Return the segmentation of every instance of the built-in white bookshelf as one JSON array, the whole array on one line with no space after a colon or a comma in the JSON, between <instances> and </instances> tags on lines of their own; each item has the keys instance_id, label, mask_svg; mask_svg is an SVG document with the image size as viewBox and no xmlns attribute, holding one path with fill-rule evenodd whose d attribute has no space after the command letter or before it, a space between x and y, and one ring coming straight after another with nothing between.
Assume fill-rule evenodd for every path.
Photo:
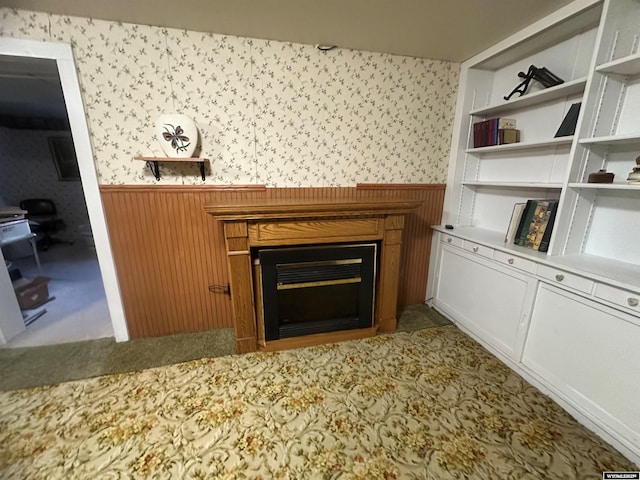
<instances>
[{"instance_id":1,"label":"built-in white bookshelf","mask_svg":"<svg viewBox=\"0 0 640 480\"><path fill-rule=\"evenodd\" d=\"M595 51L594 65L583 104L585 116L576 133L577 144L573 154L566 197L567 202L561 216L571 222L571 228L560 229L559 243L555 253L579 258L585 255L585 266L596 258L599 271L607 271L601 266L609 262L617 267L612 270L617 278L632 278L637 275L640 262L640 252L636 245L640 234L640 223L636 220L640 212L640 186L627 183L627 176L635 165L635 160L640 154L640 123L637 118L640 107L640 55L638 48L640 33L640 3L636 0L618 0L606 3L606 10L601 27L601 37ZM588 183L589 174L605 169L615 175L612 184Z\"/></svg>"},{"instance_id":2,"label":"built-in white bookshelf","mask_svg":"<svg viewBox=\"0 0 640 480\"><path fill-rule=\"evenodd\" d=\"M636 113L640 111L640 3L636 0L620 0L611 3L585 0L574 4L570 18L536 31L523 30L521 40L505 41L464 64L453 144L445 212L445 223L495 232L495 238L500 239L509 223L513 205L531 198L557 198L560 203L548 256L585 255L615 262L619 273L627 264L631 272L640 261L640 248L630 249L630 239L640 237L640 222L630 220L640 212L640 186L627 183L626 179L640 153L640 124ZM514 118L521 139L520 143L473 148L473 124L492 117ZM546 89L533 79L525 95L504 99L521 80L517 72L526 72L530 65L545 67L565 82ZM575 135L554 137L571 104L579 102L581 106ZM615 174L612 184L587 183L589 175L602 169ZM601 15L606 3L606 19Z\"/></svg>"},{"instance_id":3,"label":"built-in white bookshelf","mask_svg":"<svg viewBox=\"0 0 640 480\"><path fill-rule=\"evenodd\" d=\"M565 189L575 136L555 137L556 133L571 105L582 101L592 68L592 60L601 13L601 5L595 2L584 2L585 6L567 21L550 24L548 28L535 33L521 32L521 41L505 41L463 65L461 90L456 120L445 211L447 223L493 232L496 238L503 238L515 203L520 203L532 198L560 199ZM516 121L516 127L520 132L520 142L473 148L473 124L494 117L507 117ZM544 67L563 80L561 84L546 88L535 80L531 81L524 95L515 94L508 100L504 99L523 79L518 76L519 71L526 73L531 65Z\"/></svg>"},{"instance_id":4,"label":"built-in white bookshelf","mask_svg":"<svg viewBox=\"0 0 640 480\"><path fill-rule=\"evenodd\" d=\"M554 13L462 64L442 225L434 227L438 233L431 265L427 299L506 363L542 389L635 462L640 462L640 418L628 388L640 396L640 384L630 382L640 367L640 273L640 186L627 180L640 154L640 0L575 0ZM555 199L558 206L548 251L542 252L505 240L516 205L531 199ZM520 134L520 143L474 148L474 123L495 117L513 119ZM545 67L565 82L547 89L532 80L525 95L504 99L521 80L517 72L527 72L530 65ZM573 136L556 137L559 127L573 103L581 105ZM603 171L613 175L613 183L595 183L592 174ZM605 343L624 353L616 356L593 347Z\"/></svg>"}]
</instances>

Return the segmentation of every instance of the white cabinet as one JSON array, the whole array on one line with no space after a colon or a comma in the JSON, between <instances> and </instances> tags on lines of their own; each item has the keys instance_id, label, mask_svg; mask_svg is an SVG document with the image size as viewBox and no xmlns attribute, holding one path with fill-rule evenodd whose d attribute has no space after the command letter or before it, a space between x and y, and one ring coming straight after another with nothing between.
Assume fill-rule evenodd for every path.
<instances>
[{"instance_id":1,"label":"white cabinet","mask_svg":"<svg viewBox=\"0 0 640 480\"><path fill-rule=\"evenodd\" d=\"M435 306L451 317L459 326L513 360L519 360L521 354L535 291L535 280L529 275L486 258L491 256L490 249L483 247L474 252L478 245L466 241L463 249L442 245L437 276L438 280Z\"/></svg>"},{"instance_id":2,"label":"white cabinet","mask_svg":"<svg viewBox=\"0 0 640 480\"><path fill-rule=\"evenodd\" d=\"M428 293L433 292L432 303L507 363L547 393L636 462L640 463L640 248L640 185L626 183L640 150L640 0L576 0L462 64L443 217L443 223L453 225L453 231L435 226L441 239L434 254ZM504 242L514 204L541 197L560 200L548 253ZM496 117L515 119L521 143L473 148L473 123ZM547 68L565 82L547 89L533 79L525 95L504 99L521 80L517 73L527 72L530 65ZM555 134L571 104L581 103L574 136L555 138ZM613 184L588 183L589 175L602 169L615 174Z\"/></svg>"},{"instance_id":3,"label":"white cabinet","mask_svg":"<svg viewBox=\"0 0 640 480\"><path fill-rule=\"evenodd\" d=\"M640 411L638 407L640 392L640 320L636 317L617 311L563 290L541 283L535 304L522 360L523 364L542 377L585 414L600 424L607 425L614 436L629 449L637 448L640 443Z\"/></svg>"},{"instance_id":4,"label":"white cabinet","mask_svg":"<svg viewBox=\"0 0 640 480\"><path fill-rule=\"evenodd\" d=\"M640 462L640 414L637 406L640 392L640 290L623 288L608 281L606 275L586 274L570 261L559 262L555 256L525 257L522 251L515 252L507 246L490 247L490 240L472 241L467 236L468 229L444 230L437 226L438 234L432 305L511 367L556 400L580 421L602 436L636 463Z\"/></svg>"}]
</instances>

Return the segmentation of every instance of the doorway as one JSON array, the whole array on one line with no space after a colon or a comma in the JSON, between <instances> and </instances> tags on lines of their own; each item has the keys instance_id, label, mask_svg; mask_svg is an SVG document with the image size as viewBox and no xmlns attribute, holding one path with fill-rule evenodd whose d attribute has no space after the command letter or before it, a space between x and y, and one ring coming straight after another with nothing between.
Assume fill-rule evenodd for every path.
<instances>
[{"instance_id":1,"label":"doorway","mask_svg":"<svg viewBox=\"0 0 640 480\"><path fill-rule=\"evenodd\" d=\"M0 43L0 55L25 58L31 60L54 61L56 67L66 106L68 123L75 151L88 222L84 227L92 232L91 238L98 263L98 274L102 282L113 335L117 341L125 341L129 339L119 290L101 202L87 125L71 49L69 45L34 41L1 38ZM0 339L3 339L3 323L16 320L3 318L0 322ZM90 245L77 247L91 247ZM8 337L4 341L11 341Z\"/></svg>"}]
</instances>

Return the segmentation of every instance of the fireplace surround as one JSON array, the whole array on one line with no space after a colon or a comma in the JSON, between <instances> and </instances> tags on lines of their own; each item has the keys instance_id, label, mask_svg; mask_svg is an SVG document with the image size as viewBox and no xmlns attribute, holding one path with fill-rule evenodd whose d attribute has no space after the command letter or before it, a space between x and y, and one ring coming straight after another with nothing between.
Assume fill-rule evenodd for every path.
<instances>
[{"instance_id":1,"label":"fireplace surround","mask_svg":"<svg viewBox=\"0 0 640 480\"><path fill-rule=\"evenodd\" d=\"M367 196L367 198L324 201L313 200L297 201L238 202L233 204L204 206L205 211L224 224L224 234L236 339L236 350L240 353L262 350L269 351L372 336L379 331L394 331L396 326L397 291L404 217L423 202L396 198ZM369 326L280 338L273 340L266 338L263 309L254 295L261 277L255 275L253 262L260 249L268 247L299 247L319 245L338 245L347 243L377 243L377 276L374 282L373 324Z\"/></svg>"}]
</instances>

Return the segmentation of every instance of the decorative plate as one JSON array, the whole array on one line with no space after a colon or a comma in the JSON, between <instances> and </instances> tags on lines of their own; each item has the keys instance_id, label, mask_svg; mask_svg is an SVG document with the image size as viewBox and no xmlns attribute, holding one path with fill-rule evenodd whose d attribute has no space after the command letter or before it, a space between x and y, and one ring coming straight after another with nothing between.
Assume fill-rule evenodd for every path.
<instances>
[{"instance_id":1,"label":"decorative plate","mask_svg":"<svg viewBox=\"0 0 640 480\"><path fill-rule=\"evenodd\" d=\"M194 121L185 115L179 114L164 114L159 117L156 123L156 132L161 148L167 157L188 158L192 157L197 145L198 137L198 132L197 127Z\"/></svg>"}]
</instances>

